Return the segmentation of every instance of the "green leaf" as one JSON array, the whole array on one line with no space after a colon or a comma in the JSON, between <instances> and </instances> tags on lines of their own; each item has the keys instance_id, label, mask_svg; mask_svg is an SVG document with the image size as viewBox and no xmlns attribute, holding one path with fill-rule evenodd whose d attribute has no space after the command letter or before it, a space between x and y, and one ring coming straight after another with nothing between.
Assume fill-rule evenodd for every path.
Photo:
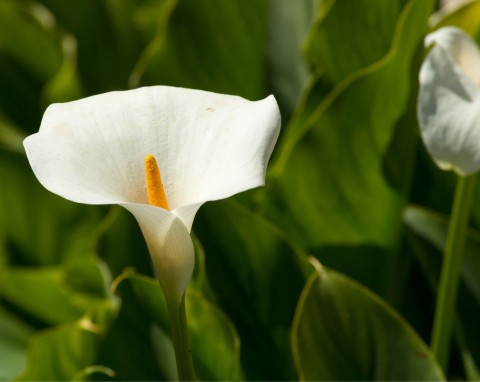
<instances>
[{"instance_id":1,"label":"green leaf","mask_svg":"<svg viewBox=\"0 0 480 382\"><path fill-rule=\"evenodd\" d=\"M61 381L66 381L73 380L77 375L94 362L99 339L99 335L88 321L81 321L73 323L67 324L38 332L33 336L28 349L26 369L15 380L22 381Z\"/></svg>"},{"instance_id":2,"label":"green leaf","mask_svg":"<svg viewBox=\"0 0 480 382\"><path fill-rule=\"evenodd\" d=\"M103 212L100 207L79 205L61 198L44 189L35 177L25 157L0 151L0 178L9 180L3 183L0 195L0 231L7 241L11 263L24 266L39 265L51 266L60 264L67 258L82 250L91 250L95 242L94 232L101 219Z\"/></svg>"},{"instance_id":3,"label":"green leaf","mask_svg":"<svg viewBox=\"0 0 480 382\"><path fill-rule=\"evenodd\" d=\"M164 380L170 380L175 379L167 374L155 357L155 345L152 341L157 341L158 337L150 316L146 314L143 306L132 289L130 283L126 282L122 283L118 286L120 280L131 273L127 270L113 282L112 288L121 299L120 312L100 345L98 358L95 363L105 365L115 371L116 380L137 380L141 381ZM134 349L137 351L125 351L125 349ZM175 368L175 362L169 366Z\"/></svg>"},{"instance_id":4,"label":"green leaf","mask_svg":"<svg viewBox=\"0 0 480 382\"><path fill-rule=\"evenodd\" d=\"M249 99L256 99L266 96L266 74L264 60L266 41L267 0L252 1L236 0L227 1L205 0L184 0L179 2L173 10L170 5L156 36L145 53L145 57L140 61L133 74L133 85L146 85L161 84L195 88L229 94L237 94ZM168 20L168 27L165 31L165 25Z\"/></svg>"},{"instance_id":5,"label":"green leaf","mask_svg":"<svg viewBox=\"0 0 480 382\"><path fill-rule=\"evenodd\" d=\"M385 163L396 126L406 109L410 92L409 87L412 61L425 31L425 22L432 8L432 1L410 0L404 8L397 22L395 34L388 53L379 61L353 74L343 81L326 97L322 92L325 88L320 81L312 87L303 105L288 127L271 171L271 182L267 194L266 216L273 221L310 250L328 246L350 247L354 246L395 248L401 227L401 213L406 195L404 187L396 189L385 174ZM398 163L410 162L414 152L412 148L396 159Z\"/></svg>"},{"instance_id":6,"label":"green leaf","mask_svg":"<svg viewBox=\"0 0 480 382\"><path fill-rule=\"evenodd\" d=\"M66 285L65 273L59 268L32 268L18 269L12 268L4 271L0 279L1 293L7 300L33 315L50 324L56 324L77 319L81 317L84 311L81 307L76 304L73 296L71 296Z\"/></svg>"},{"instance_id":7,"label":"green leaf","mask_svg":"<svg viewBox=\"0 0 480 382\"><path fill-rule=\"evenodd\" d=\"M83 1L69 0L64 1L50 0L41 0L54 16L61 28L74 37L78 44L78 57L77 66L82 88L87 94L94 94L112 90L124 89L128 86L127 81L129 75L142 48L142 42L139 37L131 17L135 7L138 2L134 0L118 0L114 1L102 0L87 0Z\"/></svg>"},{"instance_id":8,"label":"green leaf","mask_svg":"<svg viewBox=\"0 0 480 382\"><path fill-rule=\"evenodd\" d=\"M369 0L344 1L340 0L330 0L321 2L317 12L317 20L310 31L305 48L306 57L311 65L326 76L329 82L335 84L356 71L374 63L382 58L389 51L395 31L397 21L407 0L378 0L373 2Z\"/></svg>"},{"instance_id":9,"label":"green leaf","mask_svg":"<svg viewBox=\"0 0 480 382\"><path fill-rule=\"evenodd\" d=\"M292 333L292 347L301 380L341 380L398 381L406 380L439 381L445 379L427 347L414 331L397 313L378 297L365 288L346 277L332 271L320 269L309 280L302 293L296 312Z\"/></svg>"},{"instance_id":10,"label":"green leaf","mask_svg":"<svg viewBox=\"0 0 480 382\"><path fill-rule=\"evenodd\" d=\"M135 380L142 381L165 380L174 380L176 375L167 374L169 369L175 369L175 362L169 364L169 355L162 355L161 362L156 359L156 347L159 343L157 328L153 322L152 317L145 313L145 309L132 288L129 282L119 282L129 275L134 274L134 270L126 270L113 283L112 288L120 298L122 302L118 316L100 346L97 364L106 365L116 372L116 380L129 381ZM125 349L141 349L141 351L125 351ZM166 362L170 368L166 371L163 367Z\"/></svg>"},{"instance_id":11,"label":"green leaf","mask_svg":"<svg viewBox=\"0 0 480 382\"><path fill-rule=\"evenodd\" d=\"M0 306L0 358L2 361L0 371L0 380L5 381L10 380L20 373L25 366L26 358L26 350L28 341L34 330L16 317L11 314Z\"/></svg>"},{"instance_id":12,"label":"green leaf","mask_svg":"<svg viewBox=\"0 0 480 382\"><path fill-rule=\"evenodd\" d=\"M105 326L109 324L116 313L118 301L108 292L107 285L109 276L107 271L102 269L95 257L84 254L83 258L78 258L63 267L36 267L26 268L12 267L4 269L0 276L0 294L10 302L47 323L57 324L78 319L86 314L95 319L98 324Z\"/></svg>"},{"instance_id":13,"label":"green leaf","mask_svg":"<svg viewBox=\"0 0 480 382\"><path fill-rule=\"evenodd\" d=\"M240 343L235 329L226 316L217 308L211 304L200 294L192 290L188 290L186 297L187 320L194 365L197 376L200 380L231 380L236 378L239 366ZM131 275L128 279L147 313L164 332L169 332L168 314L165 301L160 286L156 280L142 276Z\"/></svg>"},{"instance_id":14,"label":"green leaf","mask_svg":"<svg viewBox=\"0 0 480 382\"><path fill-rule=\"evenodd\" d=\"M28 346L26 367L17 380L79 380L99 368L90 368L95 361L100 338L108 331L112 322L118 311L119 303L117 299L108 289L110 283L109 274L96 257L84 255L70 260L64 267L6 268L0 276L1 294L13 305L43 321L50 323L71 322L37 332L32 338Z\"/></svg>"},{"instance_id":15,"label":"green leaf","mask_svg":"<svg viewBox=\"0 0 480 382\"><path fill-rule=\"evenodd\" d=\"M226 315L217 307L211 304L200 294L192 291L186 295L187 301L186 309L192 350L201 353L193 356L196 373L204 380L227 380L238 379L240 368L240 341L236 329Z\"/></svg>"},{"instance_id":16,"label":"green leaf","mask_svg":"<svg viewBox=\"0 0 480 382\"><path fill-rule=\"evenodd\" d=\"M207 278L211 287L208 291L233 321L239 332L242 342L242 364L246 379L255 380L290 380L296 378L293 361L288 344L292 319L299 295L311 269L303 253L293 246L281 231L260 216L254 214L235 202L227 200L206 204L200 211L193 226L205 250Z\"/></svg>"}]
</instances>

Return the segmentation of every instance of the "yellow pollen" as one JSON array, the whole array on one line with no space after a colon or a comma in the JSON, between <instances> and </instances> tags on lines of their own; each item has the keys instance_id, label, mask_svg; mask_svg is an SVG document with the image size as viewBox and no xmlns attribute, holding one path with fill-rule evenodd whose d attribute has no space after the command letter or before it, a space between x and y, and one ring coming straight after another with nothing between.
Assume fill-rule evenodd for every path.
<instances>
[{"instance_id":1,"label":"yellow pollen","mask_svg":"<svg viewBox=\"0 0 480 382\"><path fill-rule=\"evenodd\" d=\"M168 203L165 194L157 162L153 155L150 154L145 157L145 164L146 184L148 199L149 204L169 210Z\"/></svg>"}]
</instances>

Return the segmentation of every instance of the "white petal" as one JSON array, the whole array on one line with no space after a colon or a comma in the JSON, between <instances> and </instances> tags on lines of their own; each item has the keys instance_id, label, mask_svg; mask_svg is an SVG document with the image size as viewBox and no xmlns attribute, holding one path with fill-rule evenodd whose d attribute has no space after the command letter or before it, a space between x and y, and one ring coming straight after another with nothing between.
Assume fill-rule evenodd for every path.
<instances>
[{"instance_id":1,"label":"white petal","mask_svg":"<svg viewBox=\"0 0 480 382\"><path fill-rule=\"evenodd\" d=\"M186 138L177 135L171 143L171 147L176 147L177 156L170 163L166 171L173 171L168 178L172 179L174 200L172 201L174 206L182 206L225 198L242 191L264 185L266 167L279 133L280 123L280 116L277 104L274 98L270 96L264 100L256 102L249 102L237 97L212 99L199 98L196 103L200 105L197 113L197 119L188 131L190 150L181 149ZM185 126L190 121L184 121Z\"/></svg>"},{"instance_id":2,"label":"white petal","mask_svg":"<svg viewBox=\"0 0 480 382\"><path fill-rule=\"evenodd\" d=\"M178 217L182 221L189 231L190 231L193 223L194 218L198 210L201 206L204 203L195 203L191 204L179 207L172 211L171 212Z\"/></svg>"},{"instance_id":3,"label":"white petal","mask_svg":"<svg viewBox=\"0 0 480 382\"><path fill-rule=\"evenodd\" d=\"M428 35L425 40L425 46L435 45L432 51L440 51L452 61L453 61L455 70L459 72L459 80L466 89L468 91L478 92L478 87L480 84L480 52L474 40L468 35L460 29L455 27L444 27ZM470 80L465 81L464 75Z\"/></svg>"},{"instance_id":4,"label":"white petal","mask_svg":"<svg viewBox=\"0 0 480 382\"><path fill-rule=\"evenodd\" d=\"M278 107L273 95L261 101L251 102L239 97L188 89L157 86L121 92L111 92L68 103L51 105L45 113L39 132L27 138L24 144L32 167L38 179L49 190L73 201L91 204L120 203L147 203L143 162L146 154L152 154L157 158L170 208L190 227L195 211L203 202L227 197L250 188L263 185L266 166L279 133L280 119Z\"/></svg>"},{"instance_id":5,"label":"white petal","mask_svg":"<svg viewBox=\"0 0 480 382\"><path fill-rule=\"evenodd\" d=\"M188 230L184 225L181 220L171 213L158 207L142 204L121 204L134 215L140 226L148 247L157 275L160 284L165 295L168 300L179 304L193 272L195 258L193 244Z\"/></svg>"},{"instance_id":6,"label":"white petal","mask_svg":"<svg viewBox=\"0 0 480 382\"><path fill-rule=\"evenodd\" d=\"M478 86L480 78L480 53L471 39L455 27L442 28L426 37L426 44L436 43L425 60L420 71L420 90L418 102L418 117L423 139L431 155L439 167L443 169L454 169L458 174L465 175L477 171L480 167L480 90Z\"/></svg>"}]
</instances>

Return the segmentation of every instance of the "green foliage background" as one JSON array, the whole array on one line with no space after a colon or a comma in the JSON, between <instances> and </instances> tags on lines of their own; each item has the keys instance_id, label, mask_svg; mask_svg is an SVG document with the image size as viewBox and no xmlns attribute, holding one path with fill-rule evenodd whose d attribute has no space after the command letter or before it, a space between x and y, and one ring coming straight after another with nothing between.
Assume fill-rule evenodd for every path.
<instances>
[{"instance_id":1,"label":"green foliage background","mask_svg":"<svg viewBox=\"0 0 480 382\"><path fill-rule=\"evenodd\" d=\"M50 103L66 101L104 92L148 85L180 86L238 95L255 101L274 93L282 111L282 132L267 173L267 187L203 206L194 222L193 235L196 251L196 268L187 295L187 310L193 357L198 380L437 380L448 378L478 380L480 357L480 203L476 201L469 233L450 368L442 372L428 349L436 287L455 177L435 168L419 140L416 116L417 74L424 55L423 38L430 31L444 25L459 25L478 40L480 36L480 1L472 1L453 12L439 12L434 0L0 0L0 380L169 380L177 378L164 299L154 277L145 243L133 217L119 207L85 206L72 203L45 191L35 178L25 156L21 140L38 130L43 112Z\"/></svg>"}]
</instances>

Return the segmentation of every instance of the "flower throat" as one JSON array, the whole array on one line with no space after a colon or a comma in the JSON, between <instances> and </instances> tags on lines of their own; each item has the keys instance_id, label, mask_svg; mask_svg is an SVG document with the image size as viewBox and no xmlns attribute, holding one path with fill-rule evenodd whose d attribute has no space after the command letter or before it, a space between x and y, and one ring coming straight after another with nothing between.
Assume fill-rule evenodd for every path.
<instances>
[{"instance_id":1,"label":"flower throat","mask_svg":"<svg viewBox=\"0 0 480 382\"><path fill-rule=\"evenodd\" d=\"M169 210L169 208L164 189L162 182L158 165L156 160L153 155L150 154L146 156L145 161L146 186L147 190L148 202L151 205L163 208L164 209Z\"/></svg>"}]
</instances>

